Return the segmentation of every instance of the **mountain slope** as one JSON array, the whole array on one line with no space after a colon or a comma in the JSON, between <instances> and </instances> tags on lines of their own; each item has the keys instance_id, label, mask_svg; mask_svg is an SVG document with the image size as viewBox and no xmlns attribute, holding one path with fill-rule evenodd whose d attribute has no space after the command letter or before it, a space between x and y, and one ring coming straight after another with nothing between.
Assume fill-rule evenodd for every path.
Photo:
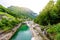
<instances>
[{"instance_id":1,"label":"mountain slope","mask_svg":"<svg viewBox=\"0 0 60 40\"><path fill-rule=\"evenodd\" d=\"M12 11L15 16L16 14L16 17L27 19L25 18L31 18L32 19L36 17L35 14L37 13L35 13L29 9L24 7L22 7L12 6L7 8Z\"/></svg>"}]
</instances>

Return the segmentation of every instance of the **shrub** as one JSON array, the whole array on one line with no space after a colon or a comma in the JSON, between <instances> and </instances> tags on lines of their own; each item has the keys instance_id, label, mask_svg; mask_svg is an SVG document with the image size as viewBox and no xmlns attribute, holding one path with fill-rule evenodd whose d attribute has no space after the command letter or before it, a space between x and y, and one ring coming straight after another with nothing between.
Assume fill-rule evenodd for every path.
<instances>
[{"instance_id":1,"label":"shrub","mask_svg":"<svg viewBox=\"0 0 60 40\"><path fill-rule=\"evenodd\" d=\"M11 29L20 22L19 19L16 18L8 14L5 14L2 12L1 11L2 17L0 21L0 29L4 30L5 31Z\"/></svg>"},{"instance_id":2,"label":"shrub","mask_svg":"<svg viewBox=\"0 0 60 40\"><path fill-rule=\"evenodd\" d=\"M60 40L60 33L59 33L55 36L54 40Z\"/></svg>"},{"instance_id":3,"label":"shrub","mask_svg":"<svg viewBox=\"0 0 60 40\"><path fill-rule=\"evenodd\" d=\"M5 26L0 20L0 27L1 29L4 25Z\"/></svg>"},{"instance_id":4,"label":"shrub","mask_svg":"<svg viewBox=\"0 0 60 40\"><path fill-rule=\"evenodd\" d=\"M48 29L47 28L47 32L52 34L53 33L59 33L60 31L60 23L59 23L55 25L51 25L53 26Z\"/></svg>"}]
</instances>

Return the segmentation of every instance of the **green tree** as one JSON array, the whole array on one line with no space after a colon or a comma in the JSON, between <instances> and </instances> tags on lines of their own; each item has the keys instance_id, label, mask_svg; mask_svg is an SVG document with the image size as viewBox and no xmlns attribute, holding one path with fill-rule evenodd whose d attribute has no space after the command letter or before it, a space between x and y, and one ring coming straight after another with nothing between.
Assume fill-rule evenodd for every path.
<instances>
[{"instance_id":1,"label":"green tree","mask_svg":"<svg viewBox=\"0 0 60 40\"><path fill-rule=\"evenodd\" d=\"M41 11L39 15L35 20L35 22L42 25L46 25L50 24L51 17L50 16L50 12L52 8L54 5L54 1L52 0L53 1L50 0L43 10Z\"/></svg>"}]
</instances>

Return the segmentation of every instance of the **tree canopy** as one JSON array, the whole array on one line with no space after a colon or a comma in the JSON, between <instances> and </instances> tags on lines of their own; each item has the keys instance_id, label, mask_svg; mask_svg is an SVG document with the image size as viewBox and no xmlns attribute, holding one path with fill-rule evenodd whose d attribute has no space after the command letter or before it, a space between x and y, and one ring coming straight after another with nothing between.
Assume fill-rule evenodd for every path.
<instances>
[{"instance_id":1,"label":"tree canopy","mask_svg":"<svg viewBox=\"0 0 60 40\"><path fill-rule=\"evenodd\" d=\"M56 24L60 22L60 7L59 9L60 5L60 0L57 0L56 5L53 0L50 0L43 10L41 11L39 15L35 20L35 22L41 25L45 25L52 24L50 25Z\"/></svg>"}]
</instances>

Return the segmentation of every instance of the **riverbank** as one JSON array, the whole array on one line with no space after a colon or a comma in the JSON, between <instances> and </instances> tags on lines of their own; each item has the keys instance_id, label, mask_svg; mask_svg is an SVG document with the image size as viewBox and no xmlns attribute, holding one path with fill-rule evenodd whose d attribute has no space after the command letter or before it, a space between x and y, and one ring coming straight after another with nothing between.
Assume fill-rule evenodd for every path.
<instances>
[{"instance_id":1,"label":"riverbank","mask_svg":"<svg viewBox=\"0 0 60 40\"><path fill-rule=\"evenodd\" d=\"M21 23L19 24L10 31L11 32L1 34L0 36L0 40L8 40L12 37L19 27L20 27Z\"/></svg>"},{"instance_id":2,"label":"riverbank","mask_svg":"<svg viewBox=\"0 0 60 40\"><path fill-rule=\"evenodd\" d=\"M29 28L26 24L22 23L22 24L15 34L14 34L10 40L31 40L32 36L32 33Z\"/></svg>"},{"instance_id":3,"label":"riverbank","mask_svg":"<svg viewBox=\"0 0 60 40\"><path fill-rule=\"evenodd\" d=\"M49 40L43 33L41 30L41 29L38 24L36 24L32 21L28 21L26 22L25 22L31 31L32 35L32 36L31 40ZM20 26L22 24L20 24L14 28L9 32L5 34L0 35L0 40L9 40L14 34Z\"/></svg>"},{"instance_id":4,"label":"riverbank","mask_svg":"<svg viewBox=\"0 0 60 40\"><path fill-rule=\"evenodd\" d=\"M26 23L29 27L31 31L33 36L31 40L49 40L43 33L40 28L38 24L36 24L32 21L27 21Z\"/></svg>"}]
</instances>

